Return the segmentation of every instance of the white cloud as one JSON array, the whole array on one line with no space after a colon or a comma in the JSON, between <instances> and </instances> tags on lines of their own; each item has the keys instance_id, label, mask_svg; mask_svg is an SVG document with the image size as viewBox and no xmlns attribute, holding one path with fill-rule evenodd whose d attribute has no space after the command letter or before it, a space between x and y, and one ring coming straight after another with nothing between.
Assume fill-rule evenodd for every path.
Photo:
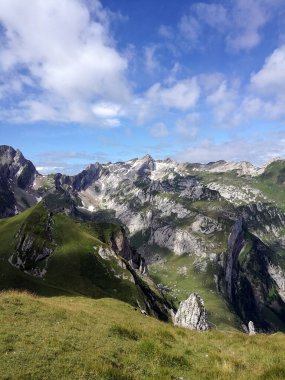
<instances>
[{"instance_id":1,"label":"white cloud","mask_svg":"<svg viewBox=\"0 0 285 380\"><path fill-rule=\"evenodd\" d=\"M231 15L232 23L231 28L228 33L226 39L227 48L231 51L236 52L243 50L249 50L257 46L262 41L262 29L268 22L272 16L272 11L274 7L274 0L270 3L265 0L236 0L231 10L232 16Z\"/></svg>"},{"instance_id":2,"label":"white cloud","mask_svg":"<svg viewBox=\"0 0 285 380\"><path fill-rule=\"evenodd\" d=\"M285 45L284 45L274 51L266 60L264 65L262 69L256 73L252 74L251 79L251 84L253 88L265 95L285 95Z\"/></svg>"},{"instance_id":3,"label":"white cloud","mask_svg":"<svg viewBox=\"0 0 285 380\"><path fill-rule=\"evenodd\" d=\"M250 83L247 96L243 100L242 105L243 113L252 118L262 118L265 120L285 118L285 110L284 106L285 102L285 44L275 50L266 60L262 68L257 72L251 74Z\"/></svg>"},{"instance_id":4,"label":"white cloud","mask_svg":"<svg viewBox=\"0 0 285 380\"><path fill-rule=\"evenodd\" d=\"M203 49L207 43L212 43L213 38L219 37L214 35L212 31L209 32L205 27L209 26L214 29L224 38L226 50L232 53L238 53L242 51L248 51L259 45L262 40L264 27L275 18L277 18L280 7L284 6L284 0L228 0L222 4L219 2L198 2L191 5L188 12L183 15L178 23L175 31L164 25L160 27L159 33L162 37L175 39L177 45L184 51L185 47ZM183 44L180 38L184 39Z\"/></svg>"},{"instance_id":5,"label":"white cloud","mask_svg":"<svg viewBox=\"0 0 285 380\"><path fill-rule=\"evenodd\" d=\"M151 128L150 132L153 137L159 138L167 136L169 134L167 126L163 123L157 123Z\"/></svg>"},{"instance_id":6,"label":"white cloud","mask_svg":"<svg viewBox=\"0 0 285 380\"><path fill-rule=\"evenodd\" d=\"M261 138L244 139L238 138L219 143L209 140L205 140L177 154L175 158L183 162L199 162L204 163L221 160L223 159L227 161L248 161L258 165L260 165L276 156L285 157L285 133L271 133Z\"/></svg>"},{"instance_id":7,"label":"white cloud","mask_svg":"<svg viewBox=\"0 0 285 380\"><path fill-rule=\"evenodd\" d=\"M127 60L117 51L109 30L109 13L103 9L99 1L95 0L87 3L79 0L49 0L43 1L31 0L27 3L20 0L1 0L0 5L0 22L4 30L0 55L0 68L2 76L11 76L18 81L21 71L26 71L32 87L37 91L37 104L31 99L25 99L26 103L19 104L18 113L19 117L25 105L26 114L31 116L33 120L47 118L50 114L52 120L63 115L67 115L71 104L75 107L83 107L82 111L76 113L84 117L81 121L92 120L92 104L97 100L116 102L123 102L129 99L130 91L125 76L128 65ZM61 110L56 108L60 98ZM17 113L17 108L12 114Z\"/></svg>"},{"instance_id":8,"label":"white cloud","mask_svg":"<svg viewBox=\"0 0 285 380\"><path fill-rule=\"evenodd\" d=\"M193 4L192 9L195 12L199 19L203 21L212 27L222 31L229 25L229 17L227 9L221 4L215 3L209 4L200 2L200 3Z\"/></svg>"},{"instance_id":9,"label":"white cloud","mask_svg":"<svg viewBox=\"0 0 285 380\"><path fill-rule=\"evenodd\" d=\"M93 105L92 108L93 113L98 117L103 118L110 118L119 116L122 113L121 106L117 104L104 102L98 102Z\"/></svg>"},{"instance_id":10,"label":"white cloud","mask_svg":"<svg viewBox=\"0 0 285 380\"><path fill-rule=\"evenodd\" d=\"M196 136L198 132L198 128L200 121L200 115L197 113L189 113L191 114L187 114L184 118L177 120L176 125L176 131L181 135L185 137L192 138L196 137Z\"/></svg>"},{"instance_id":11,"label":"white cloud","mask_svg":"<svg viewBox=\"0 0 285 380\"><path fill-rule=\"evenodd\" d=\"M239 89L237 85L238 83L234 83L231 87L225 79L211 94L206 97L206 99L210 106L212 106L212 110L214 114L216 123L217 123L218 127L235 127L239 125L242 119L242 116L239 109L240 108Z\"/></svg>"},{"instance_id":12,"label":"white cloud","mask_svg":"<svg viewBox=\"0 0 285 380\"><path fill-rule=\"evenodd\" d=\"M148 91L146 95L148 99L154 100L160 103L166 107L179 109L180 110L186 110L191 108L195 106L199 98L200 94L200 89L196 78L192 77L194 78L178 81L172 86L164 87L159 83L154 84Z\"/></svg>"}]
</instances>

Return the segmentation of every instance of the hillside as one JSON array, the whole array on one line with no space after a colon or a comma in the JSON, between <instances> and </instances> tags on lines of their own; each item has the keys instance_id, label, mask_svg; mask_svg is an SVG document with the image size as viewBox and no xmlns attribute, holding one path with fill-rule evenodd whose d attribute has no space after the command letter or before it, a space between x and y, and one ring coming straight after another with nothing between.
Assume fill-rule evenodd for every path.
<instances>
[{"instance_id":1,"label":"hillside","mask_svg":"<svg viewBox=\"0 0 285 380\"><path fill-rule=\"evenodd\" d=\"M67 380L79 379L84 380L117 380L158 379L162 380L177 379L226 380L230 379L243 380L249 379L280 380L285 378L285 342L283 334L249 336L241 333L215 330L208 332L200 333L173 327L150 317L145 317L128 304L110 298L92 299L75 295L48 297L37 297L28 293L2 292L0 296L0 356L1 368L0 379Z\"/></svg>"},{"instance_id":2,"label":"hillside","mask_svg":"<svg viewBox=\"0 0 285 380\"><path fill-rule=\"evenodd\" d=\"M167 306L171 307L161 294L151 279L132 268L130 263L122 257L123 251L117 251L116 242L117 237L123 236L120 226L112 224L86 223L78 221L64 215L50 213L43 201L17 216L0 221L0 285L1 289L19 289L28 290L34 293L47 296L70 295L84 296L94 298L112 297L127 302L136 307L139 305L149 313L165 320L169 319ZM126 248L130 247L125 239Z\"/></svg>"},{"instance_id":3,"label":"hillside","mask_svg":"<svg viewBox=\"0 0 285 380\"><path fill-rule=\"evenodd\" d=\"M98 163L92 164L76 176L67 176L60 173L44 176L34 171L24 193L35 197L37 203L42 199L53 217L54 228L54 242L46 242L48 251L55 242L56 247L52 255L30 274L43 273L43 279L39 287L44 283L69 292L76 292L90 296L106 295L133 302L137 297L133 284L128 284L128 295L126 295L125 281L109 280L113 257L106 265L106 260L100 257L95 261L98 244L110 246L113 228L124 230L125 239L130 239L123 254L127 261L136 256L133 276L140 267L142 273L146 263L150 276L146 280L151 282L152 277L158 285L158 296L169 299L174 309L193 292L200 294L204 300L211 324L219 328L244 330L251 319L259 331L285 331L285 232L283 160L276 160L261 168L257 168L247 162L229 163L222 161L206 164L180 164L170 159L157 161L147 155L125 162L102 164ZM9 147L4 146L1 151L5 158L1 162L9 178L9 191L15 195L18 190L17 176L24 171L16 157L20 156L22 165L26 167L28 161L18 152ZM7 234L9 223L13 223L29 215L30 209L9 222L2 221L3 239L12 240L20 226ZM23 282L18 273L15 278L4 280L11 285ZM4 271L9 271L7 251ZM108 239L102 235L111 228L111 234ZM119 268L114 271L123 276ZM18 204L15 213L22 208ZM39 236L40 245L43 239ZM9 203L8 195L5 199Z\"/></svg>"}]
</instances>

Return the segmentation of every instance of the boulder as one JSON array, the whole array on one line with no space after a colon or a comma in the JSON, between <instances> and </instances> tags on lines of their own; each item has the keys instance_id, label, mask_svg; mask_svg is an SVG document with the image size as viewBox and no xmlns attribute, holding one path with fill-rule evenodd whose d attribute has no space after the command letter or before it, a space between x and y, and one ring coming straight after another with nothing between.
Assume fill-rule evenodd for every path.
<instances>
[{"instance_id":1,"label":"boulder","mask_svg":"<svg viewBox=\"0 0 285 380\"><path fill-rule=\"evenodd\" d=\"M253 322L251 320L248 324L248 329L249 335L256 335L255 327Z\"/></svg>"},{"instance_id":2,"label":"boulder","mask_svg":"<svg viewBox=\"0 0 285 380\"><path fill-rule=\"evenodd\" d=\"M207 318L207 313L205 308L203 299L196 293L192 293L187 300L181 302L177 312L174 318L174 325L186 328L193 330L204 331L209 329L209 326Z\"/></svg>"}]
</instances>

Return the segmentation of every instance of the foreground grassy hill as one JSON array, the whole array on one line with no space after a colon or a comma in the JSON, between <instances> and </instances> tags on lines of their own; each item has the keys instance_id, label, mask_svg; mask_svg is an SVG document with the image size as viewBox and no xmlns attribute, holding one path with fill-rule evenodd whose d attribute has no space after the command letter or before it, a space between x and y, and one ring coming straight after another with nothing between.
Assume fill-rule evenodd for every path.
<instances>
[{"instance_id":1,"label":"foreground grassy hill","mask_svg":"<svg viewBox=\"0 0 285 380\"><path fill-rule=\"evenodd\" d=\"M150 317L145 317L130 305L118 300L108 298L92 299L79 296L62 296L48 297L36 296L26 292L9 291L0 293L0 359L1 367L0 380L55 380L59 379L70 380L99 380L182 379L186 380L195 379L249 379L280 380L285 378L285 338L283 334L249 336L242 333L212 330L208 332L200 333L174 327Z\"/></svg>"},{"instance_id":2,"label":"foreground grassy hill","mask_svg":"<svg viewBox=\"0 0 285 380\"><path fill-rule=\"evenodd\" d=\"M98 253L99 246L108 247L107 243L112 233L119 229L119 226L108 224L87 225L60 214L54 215L52 228L54 251L48 259L47 265L48 269L44 278L37 278L12 266L8 260L16 249L19 240L18 235L21 230L25 235L29 234L40 252L46 244L51 245L47 238L44 228L48 212L42 203L12 218L0 220L0 289L7 289L15 288L26 289L44 295L74 294L79 295L84 295L97 298L104 297L113 297L134 303L137 295L135 284L130 281L123 281L119 276L128 276L127 271L119 267L115 259L103 260ZM36 264L38 266L47 264L44 259ZM118 277L114 276L115 272Z\"/></svg>"},{"instance_id":3,"label":"foreground grassy hill","mask_svg":"<svg viewBox=\"0 0 285 380\"><path fill-rule=\"evenodd\" d=\"M0 220L0 290L14 289L27 290L42 296L58 296L63 295L84 296L92 298L115 298L135 306L139 305L150 314L165 320L169 318L167 307L171 307L151 279L133 270L127 261L113 251L110 251L113 240L122 229L119 225L108 223L87 223L76 220L59 213L51 214L43 201L37 205L14 217ZM106 250L111 254L104 257L100 252L101 248ZM48 252L47 257L43 256L43 252Z\"/></svg>"}]
</instances>

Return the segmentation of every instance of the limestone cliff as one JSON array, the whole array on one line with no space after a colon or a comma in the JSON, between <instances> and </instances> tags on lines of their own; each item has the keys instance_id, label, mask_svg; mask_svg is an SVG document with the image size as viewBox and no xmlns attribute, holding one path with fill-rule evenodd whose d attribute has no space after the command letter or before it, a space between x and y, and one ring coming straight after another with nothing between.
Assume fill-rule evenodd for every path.
<instances>
[{"instance_id":1,"label":"limestone cliff","mask_svg":"<svg viewBox=\"0 0 285 380\"><path fill-rule=\"evenodd\" d=\"M204 331L209 329L209 326L206 309L205 308L203 299L196 293L192 293L187 300L181 302L176 314L174 318L174 324L177 326L184 327L193 330Z\"/></svg>"}]
</instances>

